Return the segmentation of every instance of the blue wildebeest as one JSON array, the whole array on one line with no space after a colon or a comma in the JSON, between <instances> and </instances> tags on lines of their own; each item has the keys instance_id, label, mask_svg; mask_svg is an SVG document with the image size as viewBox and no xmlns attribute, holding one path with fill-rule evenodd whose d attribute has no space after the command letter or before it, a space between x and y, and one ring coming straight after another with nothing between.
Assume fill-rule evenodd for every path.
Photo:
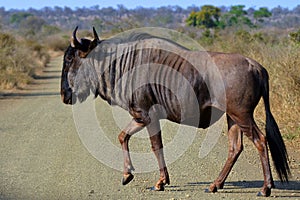
<instances>
[{"instance_id":1,"label":"blue wildebeest","mask_svg":"<svg viewBox=\"0 0 300 200\"><path fill-rule=\"evenodd\" d=\"M73 105L78 99L81 103L92 93L95 97L99 96L110 104L120 106L129 112L133 119L121 132L118 137L122 147L124 159L123 185L128 184L133 178L132 172L134 168L131 161L128 145L130 137L135 133L146 127L148 131L153 151L158 161L160 176L159 180L152 189L160 191L164 190L165 185L170 183L169 177L163 154L163 148L159 120L165 118L176 123L180 123L202 128L207 128L221 117L225 112L227 117L229 145L229 151L226 163L218 177L210 186L208 191L216 193L218 188L223 188L225 180L243 149L242 136L247 136L255 145L259 153L262 164L264 179L264 184L258 195L263 196L269 196L274 185L269 162L267 145L269 146L276 170L281 181L287 181L290 173L286 148L275 120L270 111L268 73L260 64L253 60L238 54L230 54L211 52L191 51L169 40L152 36L148 34L134 33L125 38L100 40L94 28L94 38L78 40L76 36L77 26L73 33L71 44L65 52L61 80L61 96L64 103ZM261 131L256 124L253 117L253 112L261 97L263 98L266 112L266 137Z\"/></svg>"}]
</instances>

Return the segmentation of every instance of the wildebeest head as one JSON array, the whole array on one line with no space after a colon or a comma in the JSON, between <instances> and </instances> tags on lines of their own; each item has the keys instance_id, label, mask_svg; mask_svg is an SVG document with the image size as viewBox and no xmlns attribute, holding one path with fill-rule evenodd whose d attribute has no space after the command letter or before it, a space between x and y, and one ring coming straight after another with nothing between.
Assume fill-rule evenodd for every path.
<instances>
[{"instance_id":1,"label":"wildebeest head","mask_svg":"<svg viewBox=\"0 0 300 200\"><path fill-rule=\"evenodd\" d=\"M90 39L83 38L79 42L76 36L76 34L78 27L76 27L74 31L72 36L71 43L65 52L63 60L63 65L61 79L61 97L63 102L67 104L75 104L77 99L76 92L74 92L74 81L82 62L82 59L86 58L89 53L95 48L100 40L95 30L95 28L93 28L94 39L90 40Z\"/></svg>"}]
</instances>

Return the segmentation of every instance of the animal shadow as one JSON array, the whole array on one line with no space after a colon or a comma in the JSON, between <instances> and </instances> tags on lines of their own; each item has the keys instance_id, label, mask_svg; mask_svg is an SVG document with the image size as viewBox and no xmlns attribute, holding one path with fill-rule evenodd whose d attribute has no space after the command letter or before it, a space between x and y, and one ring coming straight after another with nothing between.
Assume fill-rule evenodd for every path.
<instances>
[{"instance_id":1,"label":"animal shadow","mask_svg":"<svg viewBox=\"0 0 300 200\"><path fill-rule=\"evenodd\" d=\"M235 181L225 182L224 189L218 191L218 192L225 193L253 193L252 189L256 189L257 193L263 185L263 181L259 181L255 180L253 181ZM284 198L300 198L300 182L298 181L289 181L289 183L282 183L279 181L275 181L275 188L272 193L271 196L279 197ZM195 187L208 188L211 183L212 182L189 182L183 187L186 189L191 187ZM175 190L180 190L179 186L174 186ZM244 191L242 190L237 190L240 189L245 189ZM170 189L172 190L172 186Z\"/></svg>"}]
</instances>

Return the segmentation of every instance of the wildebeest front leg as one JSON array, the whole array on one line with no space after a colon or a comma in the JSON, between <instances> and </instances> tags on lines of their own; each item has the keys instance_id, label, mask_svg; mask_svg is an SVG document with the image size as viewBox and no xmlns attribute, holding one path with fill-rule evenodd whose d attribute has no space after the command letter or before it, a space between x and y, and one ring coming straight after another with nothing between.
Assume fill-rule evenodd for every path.
<instances>
[{"instance_id":1,"label":"wildebeest front leg","mask_svg":"<svg viewBox=\"0 0 300 200\"><path fill-rule=\"evenodd\" d=\"M152 147L152 151L153 151L157 159L159 167L160 175L160 177L158 181L155 185L155 186L151 188L152 190L159 191L164 191L164 187L166 184L170 184L169 176L168 173L164 158L163 147L161 134L160 125L158 120L154 120L156 121L152 121L147 127L148 132L150 137Z\"/></svg>"},{"instance_id":2,"label":"wildebeest front leg","mask_svg":"<svg viewBox=\"0 0 300 200\"><path fill-rule=\"evenodd\" d=\"M130 137L137 132L143 129L144 128L144 124L140 123L137 122L133 119L128 125L125 129L124 128L120 134L119 134L118 138L121 144L123 152L124 162L124 167L122 183L124 185L128 184L133 178L132 172L134 169L133 165L132 164L129 151L129 147L128 145Z\"/></svg>"}]
</instances>

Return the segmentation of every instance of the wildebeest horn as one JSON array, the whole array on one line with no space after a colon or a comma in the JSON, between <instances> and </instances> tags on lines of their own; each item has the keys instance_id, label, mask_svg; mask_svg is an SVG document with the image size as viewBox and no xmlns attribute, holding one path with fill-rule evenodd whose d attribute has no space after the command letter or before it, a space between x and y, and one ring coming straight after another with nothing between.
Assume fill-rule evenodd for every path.
<instances>
[{"instance_id":1,"label":"wildebeest horn","mask_svg":"<svg viewBox=\"0 0 300 200\"><path fill-rule=\"evenodd\" d=\"M78 30L78 26L76 26L75 31L74 29L73 34L71 44L72 47L77 48L81 46L81 44L78 40L76 36L77 30Z\"/></svg>"},{"instance_id":2,"label":"wildebeest horn","mask_svg":"<svg viewBox=\"0 0 300 200\"><path fill-rule=\"evenodd\" d=\"M95 38L98 42L100 40L97 33L95 29L95 27L93 27L94 40Z\"/></svg>"}]
</instances>

